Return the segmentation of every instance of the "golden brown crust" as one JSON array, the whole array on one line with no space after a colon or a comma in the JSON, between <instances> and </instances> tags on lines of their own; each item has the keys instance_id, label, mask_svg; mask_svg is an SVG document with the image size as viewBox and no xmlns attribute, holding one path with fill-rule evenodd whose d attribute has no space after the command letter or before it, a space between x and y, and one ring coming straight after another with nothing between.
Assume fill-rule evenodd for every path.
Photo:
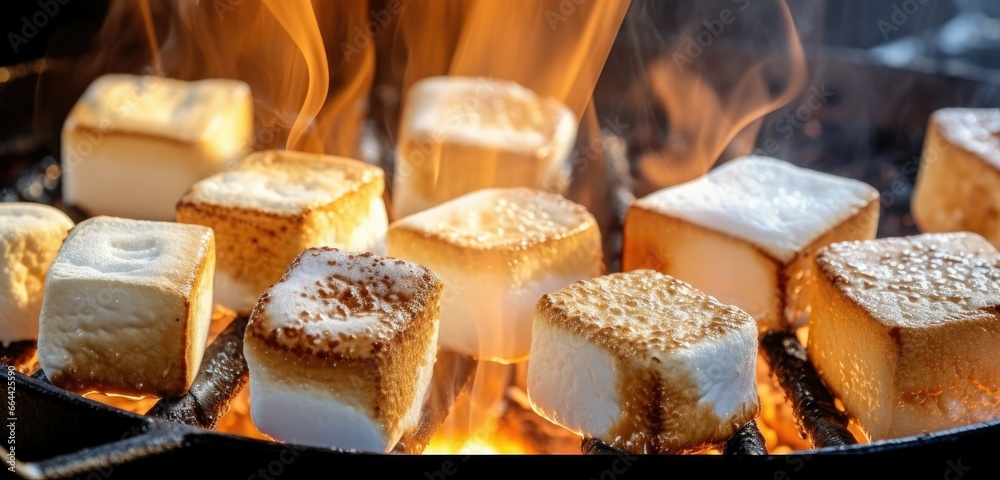
<instances>
[{"instance_id":1,"label":"golden brown crust","mask_svg":"<svg viewBox=\"0 0 1000 480\"><path fill-rule=\"evenodd\" d=\"M785 309L784 316L787 321L798 327L805 326L800 322L805 318L798 318L809 314L811 303L821 301L822 297L814 297L815 291L812 287L816 275L813 269L817 252L824 247L837 242L875 239L878 223L880 204L877 197L855 215L849 218L814 241L805 249L797 254L793 260L787 264L779 287L784 293L783 305Z\"/></svg>"},{"instance_id":2,"label":"golden brown crust","mask_svg":"<svg viewBox=\"0 0 1000 480\"><path fill-rule=\"evenodd\" d=\"M522 195L543 195L577 220L573 225L559 231L536 235L527 235L522 239L507 241L488 246L469 238L458 238L441 233L438 229L429 228L404 220L395 222L390 226L387 237L391 255L400 251L419 252L420 261L429 265L453 265L456 258L466 258L478 265L505 265L512 282L517 285L536 277L541 273L555 273L570 258L579 263L593 261L593 252L601 251L600 231L595 219L581 206L556 195L528 189L512 189ZM471 236L477 232L464 232ZM598 269L603 271L603 265Z\"/></svg>"},{"instance_id":3,"label":"golden brown crust","mask_svg":"<svg viewBox=\"0 0 1000 480\"><path fill-rule=\"evenodd\" d=\"M700 402L699 386L690 378L675 374L667 381L658 370L637 365L626 369L618 385L621 398L641 398L649 402L627 402L620 422L613 428L609 442L631 453L657 454L664 453L680 454L701 452L710 447L726 441L741 427L757 416L760 410L760 404L747 405L732 418L720 419L710 402ZM662 368L669 371L684 371L687 367L675 359L667 359Z\"/></svg>"},{"instance_id":4,"label":"golden brown crust","mask_svg":"<svg viewBox=\"0 0 1000 480\"><path fill-rule=\"evenodd\" d=\"M974 234L928 234L911 237L840 243L822 249L816 258L817 296L827 299L815 305L811 320L809 352L821 375L873 439L893 438L1000 417L1000 394L994 387L1000 362L996 347L1000 344L1000 314L997 310L997 300L1000 296L1000 256L987 241Z\"/></svg>"},{"instance_id":5,"label":"golden brown crust","mask_svg":"<svg viewBox=\"0 0 1000 480\"><path fill-rule=\"evenodd\" d=\"M992 315L981 310L996 303L1000 288L1000 254L980 236L967 233L927 234L909 237L838 243L822 249L817 255L816 263L823 274L850 299L872 313L873 317L888 327L918 328L981 315Z\"/></svg>"},{"instance_id":6,"label":"golden brown crust","mask_svg":"<svg viewBox=\"0 0 1000 480\"><path fill-rule=\"evenodd\" d=\"M400 331L411 328L414 321L432 319L424 315L440 295L444 284L438 276L423 266L402 260L381 257L371 253L351 253L328 247L306 249L288 267L280 280L265 291L254 308L246 332L271 347L325 359L365 359L392 347L391 339ZM300 307L312 306L314 310L298 309L272 313L272 297L278 289L283 295L294 294L302 298ZM361 334L335 332L340 328L352 328L343 323L361 315L372 320ZM314 273L296 275L303 261L324 261L327 267L321 276ZM333 330L313 330L316 325L330 325Z\"/></svg>"},{"instance_id":7,"label":"golden brown crust","mask_svg":"<svg viewBox=\"0 0 1000 480\"><path fill-rule=\"evenodd\" d=\"M497 196L503 201L526 198L537 197L546 202L561 215L572 216L576 221L568 227L553 225L550 230L542 232L523 232L510 240L487 244L479 239L483 232L452 228L441 228L439 224L448 222L450 218L446 215L432 225L414 221L414 216L397 222L392 226L397 229L409 231L413 236L458 248L485 251L501 250L511 252L529 251L542 244L563 239L596 227L596 221L585 207L570 201L559 195L528 188L506 188ZM476 204L468 207L486 216L493 216L493 202L488 205ZM526 222L520 222L521 226L534 227Z\"/></svg>"},{"instance_id":8,"label":"golden brown crust","mask_svg":"<svg viewBox=\"0 0 1000 480\"><path fill-rule=\"evenodd\" d=\"M1000 245L1000 195L997 188L1000 183L1000 169L985 159L965 142L955 141L943 133L947 120L936 114L928 121L927 134L917 181L914 189L911 208L915 222L922 232L968 231L982 235L996 245Z\"/></svg>"},{"instance_id":9,"label":"golden brown crust","mask_svg":"<svg viewBox=\"0 0 1000 480\"><path fill-rule=\"evenodd\" d=\"M355 254L328 248L308 249L297 257L280 281L263 295L254 309L246 331L245 341L256 361L268 372L272 380L298 389L304 384L328 392L339 400L364 410L373 418L381 418L389 425L397 425L413 403L420 387L413 376L426 361L427 352L435 349L442 283L437 276L422 266L369 253ZM272 298L278 286L286 282L297 282L307 288L301 291L309 297L308 302L316 307L314 311L272 311L275 307ZM310 330L310 325L321 321L338 328L339 322L351 321L348 317L378 317L360 334L323 335ZM302 261L325 261L329 267L329 277L297 276L296 269L303 269ZM388 278L385 272L395 266L406 266L407 278ZM364 278L352 277L345 269L347 263ZM327 294L309 295L308 291L323 292ZM282 289L282 296L291 293Z\"/></svg>"},{"instance_id":10,"label":"golden brown crust","mask_svg":"<svg viewBox=\"0 0 1000 480\"><path fill-rule=\"evenodd\" d=\"M195 343L196 334L194 330L199 327L196 316L205 315L206 319L210 318L211 312L201 312L196 304L200 295L211 295L214 276L215 262L215 239L213 234L204 256L195 273L195 278L191 286L191 291L185 298L185 312L187 316L187 327L184 331L182 340L185 354L182 364L184 369L187 373L183 387L179 393L170 393L171 396L181 395L187 392L197 374L200 363L194 365L192 361L199 349L203 352L206 345L199 345Z\"/></svg>"},{"instance_id":11,"label":"golden brown crust","mask_svg":"<svg viewBox=\"0 0 1000 480\"><path fill-rule=\"evenodd\" d=\"M257 292L261 292L280 278L286 267L308 245L304 227L306 220L305 216L285 216L250 209L228 208L196 203L182 202L178 205L177 222L201 225L212 228L216 233L217 269L247 284Z\"/></svg>"},{"instance_id":12,"label":"golden brown crust","mask_svg":"<svg viewBox=\"0 0 1000 480\"><path fill-rule=\"evenodd\" d=\"M718 337L738 331L754 320L739 308L721 303L678 279L650 270L636 270L625 273L617 273L575 283L556 292L543 295L536 306L536 317L546 318L554 324L576 333L624 358L642 358L646 361L657 362L661 360L646 357L656 352L666 352L687 347L695 342Z\"/></svg>"}]
</instances>

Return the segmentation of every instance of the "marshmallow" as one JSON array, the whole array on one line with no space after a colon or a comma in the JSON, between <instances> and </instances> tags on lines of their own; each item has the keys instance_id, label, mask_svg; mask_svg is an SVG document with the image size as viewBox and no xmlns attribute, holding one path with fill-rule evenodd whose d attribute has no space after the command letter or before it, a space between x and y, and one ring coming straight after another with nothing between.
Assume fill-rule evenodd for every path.
<instances>
[{"instance_id":1,"label":"marshmallow","mask_svg":"<svg viewBox=\"0 0 1000 480\"><path fill-rule=\"evenodd\" d=\"M80 223L72 230L49 269L41 312L38 345L39 362L52 384L77 392L98 391L118 394L168 396L181 395L189 388L202 360L212 315L212 284L215 261L214 241L211 229L197 226L106 217L96 217Z\"/></svg>"},{"instance_id":2,"label":"marshmallow","mask_svg":"<svg viewBox=\"0 0 1000 480\"><path fill-rule=\"evenodd\" d=\"M762 327L782 328L788 320L801 327L808 319L807 302L794 290L787 288L786 279L809 276L805 271L815 250L836 241L874 238L878 219L878 194L871 186L857 181L800 168L776 159L765 157L744 157L726 163L699 179L659 191L639 200L629 209L624 228L623 270L649 268L675 276L725 303L736 305L754 317Z\"/></svg>"},{"instance_id":3,"label":"marshmallow","mask_svg":"<svg viewBox=\"0 0 1000 480\"><path fill-rule=\"evenodd\" d=\"M251 140L253 119L252 102L249 86L240 81L216 79L188 82L158 77L113 74L100 77L92 83L71 111L64 125L62 137L63 199L90 213L153 220L174 220L176 202L193 183L217 171L243 155Z\"/></svg>"},{"instance_id":4,"label":"marshmallow","mask_svg":"<svg viewBox=\"0 0 1000 480\"><path fill-rule=\"evenodd\" d=\"M3 255L3 265L0 271L0 345L23 340L36 340L38 336L38 319L41 307L45 276L50 264L61 246L65 237L74 224L64 213L50 206L31 203L0 203L0 251Z\"/></svg>"},{"instance_id":5,"label":"marshmallow","mask_svg":"<svg viewBox=\"0 0 1000 480\"><path fill-rule=\"evenodd\" d=\"M931 117L927 131L920 169L912 199L912 211L915 223L923 232L948 232L967 231L980 234L995 245L1000 246L1000 109L981 109L949 108L936 111Z\"/></svg>"},{"instance_id":6,"label":"marshmallow","mask_svg":"<svg viewBox=\"0 0 1000 480\"><path fill-rule=\"evenodd\" d=\"M648 269L614 274L576 283L540 299L536 308L527 384L531 405L538 414L578 434L600 439L632 453L690 452L725 441L760 412L754 374L757 357L757 328L754 320L736 307L722 304L681 281Z\"/></svg>"},{"instance_id":7,"label":"marshmallow","mask_svg":"<svg viewBox=\"0 0 1000 480\"><path fill-rule=\"evenodd\" d=\"M243 343L250 373L250 400L252 421L261 432L280 440L317 446L384 452L394 447L404 433L418 427L422 405L428 394L436 355L441 279L422 266L404 261L325 248L307 250L296 258L280 281L267 290L253 310Z\"/></svg>"},{"instance_id":8,"label":"marshmallow","mask_svg":"<svg viewBox=\"0 0 1000 480\"><path fill-rule=\"evenodd\" d=\"M517 83L481 77L429 77L416 82L409 91L401 117L394 182L393 203L398 218L426 209L474 190L493 187L531 187L558 193L563 192L568 184L568 158L576 137L577 119L569 108L553 98L543 98Z\"/></svg>"},{"instance_id":9,"label":"marshmallow","mask_svg":"<svg viewBox=\"0 0 1000 480\"><path fill-rule=\"evenodd\" d=\"M871 440L908 436L1000 418L1000 254L982 237L966 232L838 243L821 250L815 258L816 298L823 298L813 305L808 344L808 354L826 384L856 419Z\"/></svg>"},{"instance_id":10,"label":"marshmallow","mask_svg":"<svg viewBox=\"0 0 1000 480\"><path fill-rule=\"evenodd\" d=\"M243 314L248 314L264 290L279 279L287 266L301 252L310 247L328 246L354 251L383 252L387 227L387 214L383 200L384 178L382 169L351 159L333 156L284 151L266 151L252 154L232 170L214 175L195 184L181 199L177 207L177 221L208 226L217 234L218 266L215 287L216 302Z\"/></svg>"},{"instance_id":11,"label":"marshmallow","mask_svg":"<svg viewBox=\"0 0 1000 480\"><path fill-rule=\"evenodd\" d=\"M389 255L425 265L443 278L445 284L442 305L440 345L455 352L483 359L508 363L526 359L531 345L531 328L534 305L543 294L553 292L576 281L591 278L603 273L603 256L599 229L593 216L584 208L557 195L524 188L480 190L466 195L390 224L388 239Z\"/></svg>"}]
</instances>

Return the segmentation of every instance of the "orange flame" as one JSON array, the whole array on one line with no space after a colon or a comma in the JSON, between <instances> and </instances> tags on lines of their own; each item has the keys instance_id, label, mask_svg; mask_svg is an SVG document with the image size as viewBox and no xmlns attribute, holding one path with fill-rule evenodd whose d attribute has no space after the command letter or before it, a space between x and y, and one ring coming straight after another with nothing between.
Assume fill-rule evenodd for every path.
<instances>
[{"instance_id":1,"label":"orange flame","mask_svg":"<svg viewBox=\"0 0 1000 480\"><path fill-rule=\"evenodd\" d=\"M482 0L473 2L429 0L413 0L407 7L401 21L407 59L404 89L418 79L433 75L482 76L515 81L544 96L550 96L568 105L580 119L591 96L629 4L629 0L598 1L548 0Z\"/></svg>"},{"instance_id":2,"label":"orange flame","mask_svg":"<svg viewBox=\"0 0 1000 480\"><path fill-rule=\"evenodd\" d=\"M630 2L626 0L587 2L568 0L481 0L473 2L430 0L415 0L406 5L400 20L401 52L405 52L404 97L409 85L422 78L436 75L475 76L514 81L542 95L562 101L581 119L585 111ZM468 395L455 406L448 420L432 441L431 448L452 451L479 450L482 445L493 445L493 450L506 452L527 451L501 439L499 421L507 405L506 391L512 382L514 367L481 360L477 365L475 376Z\"/></svg>"},{"instance_id":3,"label":"orange flame","mask_svg":"<svg viewBox=\"0 0 1000 480\"><path fill-rule=\"evenodd\" d=\"M630 4L628 0L589 1L571 0L387 0L384 12L370 12L368 1L238 0L151 2L115 1L83 57L67 69L57 69L40 79L36 110L50 113L45 129L54 132L72 103L96 76L110 72L161 74L182 79L233 78L249 82L255 98L256 148L273 148L282 144L288 149L356 156L360 129L375 71L375 33L365 27L375 20L384 28L383 15L398 16L399 28L393 55L404 55L403 93L415 80L434 75L484 76L515 81L539 93L564 102L595 131L598 123L591 96ZM693 178L706 172L736 137L766 114L791 100L805 83L804 55L789 10L783 1L716 0L699 4L732 12L732 18L691 19L680 38L643 72L652 97L670 120L667 146L645 154L640 163L641 177L657 188ZM531 451L524 440L502 438L504 409L518 383L515 366L478 362L475 383L432 442L446 451ZM696 43L706 28L715 43L755 26L765 18L776 19L763 41L772 43L767 56L744 63L722 64L714 49ZM245 399L234 405L235 416L221 423L228 430L252 436L255 432L246 415ZM55 49L79 42L79 32L57 33L51 42ZM776 93L771 87L775 77L783 83ZM715 26L722 24L724 31L715 36ZM691 38L699 48L690 51Z\"/></svg>"}]
</instances>

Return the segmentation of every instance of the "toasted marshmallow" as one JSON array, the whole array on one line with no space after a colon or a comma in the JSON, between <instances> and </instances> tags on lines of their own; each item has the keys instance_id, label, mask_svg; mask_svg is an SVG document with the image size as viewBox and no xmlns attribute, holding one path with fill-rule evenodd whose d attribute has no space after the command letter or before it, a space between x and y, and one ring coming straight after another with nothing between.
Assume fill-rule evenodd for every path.
<instances>
[{"instance_id":1,"label":"toasted marshmallow","mask_svg":"<svg viewBox=\"0 0 1000 480\"><path fill-rule=\"evenodd\" d=\"M808 343L809 356L825 382L873 440L901 437L1000 418L1000 254L982 237L966 232L838 243L821 250L815 259L816 297L824 299L813 304Z\"/></svg>"},{"instance_id":2,"label":"toasted marshmallow","mask_svg":"<svg viewBox=\"0 0 1000 480\"><path fill-rule=\"evenodd\" d=\"M70 218L57 209L45 205L30 203L0 203L0 251L3 255L0 271L0 346L11 342L38 339L38 321L43 295L43 289L46 273L68 232L75 225Z\"/></svg>"},{"instance_id":3,"label":"toasted marshmallow","mask_svg":"<svg viewBox=\"0 0 1000 480\"><path fill-rule=\"evenodd\" d=\"M808 311L798 297L800 293L787 288L785 279L809 276L804 270L816 249L836 241L874 238L878 219L878 194L874 188L861 182L800 168L776 159L765 157L745 157L728 162L699 179L661 190L639 200L629 209L624 228L623 270L649 268L675 276L725 303L736 305L754 317L762 327L780 328L790 321L799 327L808 320Z\"/></svg>"},{"instance_id":4,"label":"toasted marshmallow","mask_svg":"<svg viewBox=\"0 0 1000 480\"><path fill-rule=\"evenodd\" d=\"M217 79L188 82L158 77L113 74L100 77L92 83L71 111L64 125L62 137L63 199L90 213L153 220L174 220L176 202L192 184L242 157L251 142L253 110L249 86L240 81Z\"/></svg>"},{"instance_id":5,"label":"toasted marshmallow","mask_svg":"<svg viewBox=\"0 0 1000 480\"><path fill-rule=\"evenodd\" d=\"M421 211L474 190L493 187L529 187L562 193L568 184L568 158L576 137L577 119L569 108L555 99L541 97L517 83L481 77L450 77L428 77L414 84L409 91L401 118L394 180L393 203L397 218Z\"/></svg>"},{"instance_id":6,"label":"toasted marshmallow","mask_svg":"<svg viewBox=\"0 0 1000 480\"><path fill-rule=\"evenodd\" d=\"M757 350L757 328L754 319L734 306L725 305L672 277L648 269L614 274L576 283L542 298L537 304L527 382L528 393L533 409L544 417L580 435L601 439L629 452L649 453L695 451L727 439L758 414L759 404L755 381Z\"/></svg>"},{"instance_id":7,"label":"toasted marshmallow","mask_svg":"<svg viewBox=\"0 0 1000 480\"><path fill-rule=\"evenodd\" d=\"M252 421L261 432L280 440L311 445L382 452L390 450L406 431L417 428L422 405L428 393L435 360L442 284L440 278L422 266L404 261L325 248L307 250L296 258L279 282L268 289L253 311L243 345L250 372L250 400Z\"/></svg>"},{"instance_id":8,"label":"toasted marshmallow","mask_svg":"<svg viewBox=\"0 0 1000 480\"><path fill-rule=\"evenodd\" d=\"M195 184L183 197L176 208L178 222L204 225L213 228L217 236L218 264L215 287L216 302L247 315L267 287L277 281L296 255L308 248L327 246L353 251L383 252L387 227L387 214L383 200L384 176L381 169L356 160L341 157L285 151L267 151L251 154L232 170L214 175Z\"/></svg>"},{"instance_id":9,"label":"toasted marshmallow","mask_svg":"<svg viewBox=\"0 0 1000 480\"><path fill-rule=\"evenodd\" d=\"M80 223L70 233L49 269L41 311L38 347L39 361L48 379L55 385L76 392L98 391L119 394L167 396L183 394L187 391L200 365L206 344L212 313L212 284L215 261L213 232L206 227L106 217L96 217Z\"/></svg>"},{"instance_id":10,"label":"toasted marshmallow","mask_svg":"<svg viewBox=\"0 0 1000 480\"><path fill-rule=\"evenodd\" d=\"M527 358L531 343L531 328L534 305L543 294L550 293L576 281L591 278L604 272L600 233L596 221L586 209L557 195L529 189L512 189L488 189L471 193L393 223L388 234L389 255L425 265L443 278L445 286L442 303L440 346L465 355L500 362L516 362Z\"/></svg>"},{"instance_id":11,"label":"toasted marshmallow","mask_svg":"<svg viewBox=\"0 0 1000 480\"><path fill-rule=\"evenodd\" d=\"M1000 246L1000 109L947 108L935 112L930 118L919 172L912 199L912 211L915 223L923 232L950 232L967 231L980 234L996 246Z\"/></svg>"}]
</instances>

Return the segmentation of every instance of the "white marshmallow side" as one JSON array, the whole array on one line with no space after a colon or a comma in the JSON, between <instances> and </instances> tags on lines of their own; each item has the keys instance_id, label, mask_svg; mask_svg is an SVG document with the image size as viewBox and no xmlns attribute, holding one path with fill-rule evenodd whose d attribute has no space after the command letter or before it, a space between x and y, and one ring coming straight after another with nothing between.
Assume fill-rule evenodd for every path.
<instances>
[{"instance_id":1,"label":"white marshmallow side","mask_svg":"<svg viewBox=\"0 0 1000 480\"><path fill-rule=\"evenodd\" d=\"M304 385L298 388L290 388L287 382L276 381L251 351L251 347L244 347L250 374L249 384L250 394L251 418L257 429L278 440L326 448L356 449L361 451L384 452L396 443L388 439L379 421L371 418L362 409L343 403L325 390Z\"/></svg>"},{"instance_id":2,"label":"white marshmallow side","mask_svg":"<svg viewBox=\"0 0 1000 480\"><path fill-rule=\"evenodd\" d=\"M86 142L86 137L76 132L67 132L63 139L63 177L64 199L68 204L75 205L94 215L108 215L128 218L167 221L176 219L176 204L191 185L223 168L226 163L238 157L242 152L235 152L230 156L219 158L208 157L192 146L153 138L124 134L106 135L88 156L73 150Z\"/></svg>"},{"instance_id":3,"label":"white marshmallow side","mask_svg":"<svg viewBox=\"0 0 1000 480\"><path fill-rule=\"evenodd\" d=\"M615 358L606 350L576 334L548 323L544 318L534 322L531 352L532 360L528 363L527 390L534 411L551 421L579 435L600 438L609 438L611 431L621 418L623 409L618 388L619 375Z\"/></svg>"},{"instance_id":4,"label":"white marshmallow side","mask_svg":"<svg viewBox=\"0 0 1000 480\"><path fill-rule=\"evenodd\" d=\"M823 234L856 214L877 197L877 192L870 186L861 182L798 167L774 158L751 156L731 161L711 171L705 176L687 183L661 190L637 201L641 207L746 240L781 262L786 263Z\"/></svg>"},{"instance_id":5,"label":"white marshmallow side","mask_svg":"<svg viewBox=\"0 0 1000 480\"><path fill-rule=\"evenodd\" d=\"M707 338L693 344L688 348L676 350L672 356L681 360L685 366L689 376L697 386L700 399L699 403L711 405L722 423L735 418L742 418L745 411L757 408L758 398L756 383L756 366L757 356L747 354L757 350L757 330L753 324L746 324L741 330L730 332L718 338ZM677 372L664 369L663 374L664 378L676 378Z\"/></svg>"}]
</instances>

